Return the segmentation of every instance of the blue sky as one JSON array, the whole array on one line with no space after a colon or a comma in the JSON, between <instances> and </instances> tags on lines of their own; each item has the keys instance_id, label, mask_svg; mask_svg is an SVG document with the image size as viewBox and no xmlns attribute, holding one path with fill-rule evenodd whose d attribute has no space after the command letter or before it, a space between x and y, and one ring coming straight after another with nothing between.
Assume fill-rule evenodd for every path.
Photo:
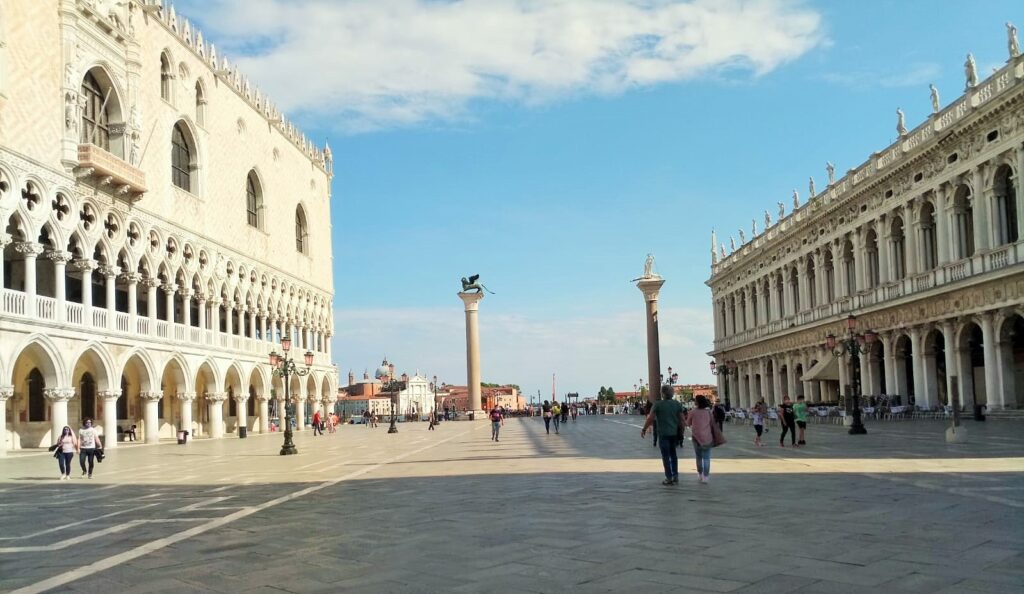
<instances>
[{"instance_id":1,"label":"blue sky","mask_svg":"<svg viewBox=\"0 0 1024 594\"><path fill-rule=\"evenodd\" d=\"M797 189L805 200L808 175L824 186L826 159L845 172L894 140L897 106L912 129L930 114L928 83L936 84L946 105L962 92L964 55L974 52L982 78L1007 59L1004 21L1024 21L1020 2L871 1L849 2L474 1L189 0L179 7L319 143L328 138L335 155L333 212L336 328L334 355L342 374L372 369L385 354L408 373L418 370L451 383L465 383L464 331L458 279L477 272L491 289L480 310L484 380L519 383L527 394L551 395L551 373L558 373L558 392L594 393L602 384L629 391L646 370L642 297L629 280L639 275L646 253L653 252L666 283L662 295L662 360L688 382L714 382L707 366L712 334L708 289L710 229L717 228L721 243L763 216Z\"/></svg>"}]
</instances>

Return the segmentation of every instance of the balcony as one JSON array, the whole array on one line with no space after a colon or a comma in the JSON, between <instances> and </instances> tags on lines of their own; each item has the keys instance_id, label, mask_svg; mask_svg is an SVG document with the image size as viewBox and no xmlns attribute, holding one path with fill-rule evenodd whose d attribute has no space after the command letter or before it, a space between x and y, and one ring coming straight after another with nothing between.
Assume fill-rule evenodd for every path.
<instances>
[{"instance_id":1,"label":"balcony","mask_svg":"<svg viewBox=\"0 0 1024 594\"><path fill-rule=\"evenodd\" d=\"M110 186L112 193L116 196L121 196L133 203L138 202L147 191L144 173L120 158L93 144L79 144L78 149L78 156L79 166L76 172L78 178L92 178L98 186Z\"/></svg>"}]
</instances>

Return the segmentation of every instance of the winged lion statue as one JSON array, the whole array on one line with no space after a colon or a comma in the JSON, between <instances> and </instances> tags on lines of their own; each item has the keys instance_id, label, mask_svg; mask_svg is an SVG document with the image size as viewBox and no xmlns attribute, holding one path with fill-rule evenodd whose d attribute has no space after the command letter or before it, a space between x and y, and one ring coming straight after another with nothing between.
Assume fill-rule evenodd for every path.
<instances>
[{"instance_id":1,"label":"winged lion statue","mask_svg":"<svg viewBox=\"0 0 1024 594\"><path fill-rule=\"evenodd\" d=\"M480 275L476 274L469 277L468 279L464 277L461 280L463 292L468 292L474 290L478 293L485 291L494 295L494 292L489 290L483 284L478 282Z\"/></svg>"}]
</instances>

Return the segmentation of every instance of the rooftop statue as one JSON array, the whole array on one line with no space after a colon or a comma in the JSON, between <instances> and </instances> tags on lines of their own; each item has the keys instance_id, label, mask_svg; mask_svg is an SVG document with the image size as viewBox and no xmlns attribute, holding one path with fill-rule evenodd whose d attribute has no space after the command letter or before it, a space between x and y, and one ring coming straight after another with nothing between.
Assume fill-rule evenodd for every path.
<instances>
[{"instance_id":1,"label":"rooftop statue","mask_svg":"<svg viewBox=\"0 0 1024 594\"><path fill-rule=\"evenodd\" d=\"M809 177L809 199L812 199L817 193L815 187L815 183L813 177Z\"/></svg>"},{"instance_id":2,"label":"rooftop statue","mask_svg":"<svg viewBox=\"0 0 1024 594\"><path fill-rule=\"evenodd\" d=\"M835 168L832 163L827 161L826 164L826 168L828 179L828 185L831 186L835 183Z\"/></svg>"},{"instance_id":3,"label":"rooftop statue","mask_svg":"<svg viewBox=\"0 0 1024 594\"><path fill-rule=\"evenodd\" d=\"M1017 29L1011 22L1007 22L1006 24L1008 40L1008 50L1010 59L1018 57L1021 53L1017 33Z\"/></svg>"},{"instance_id":4,"label":"rooftop statue","mask_svg":"<svg viewBox=\"0 0 1024 594\"><path fill-rule=\"evenodd\" d=\"M977 69L975 60L972 54L968 52L964 67L966 83L966 88L969 89L975 87L978 82Z\"/></svg>"},{"instance_id":5,"label":"rooftop statue","mask_svg":"<svg viewBox=\"0 0 1024 594\"><path fill-rule=\"evenodd\" d=\"M799 208L799 195L797 190L793 188L793 195L792 193L793 203L793 207L794 211Z\"/></svg>"},{"instance_id":6,"label":"rooftop statue","mask_svg":"<svg viewBox=\"0 0 1024 594\"><path fill-rule=\"evenodd\" d=\"M781 221L782 218L784 218L784 212L785 206L783 202L779 202L777 203L778 209L778 219Z\"/></svg>"},{"instance_id":7,"label":"rooftop statue","mask_svg":"<svg viewBox=\"0 0 1024 594\"><path fill-rule=\"evenodd\" d=\"M721 259L723 259L726 257L726 253L724 244L720 244L719 249L719 254Z\"/></svg>"},{"instance_id":8,"label":"rooftop statue","mask_svg":"<svg viewBox=\"0 0 1024 594\"><path fill-rule=\"evenodd\" d=\"M752 239L757 236L757 234L756 219L752 219Z\"/></svg>"},{"instance_id":9,"label":"rooftop statue","mask_svg":"<svg viewBox=\"0 0 1024 594\"><path fill-rule=\"evenodd\" d=\"M771 216L767 210L764 211L764 215L765 229L767 230L771 225Z\"/></svg>"},{"instance_id":10,"label":"rooftop statue","mask_svg":"<svg viewBox=\"0 0 1024 594\"><path fill-rule=\"evenodd\" d=\"M897 124L896 128L899 136L903 136L907 134L907 129L905 125L905 117L904 113L901 108L896 108L897 120Z\"/></svg>"},{"instance_id":11,"label":"rooftop statue","mask_svg":"<svg viewBox=\"0 0 1024 594\"><path fill-rule=\"evenodd\" d=\"M730 236L730 252L735 252L736 248L736 246L734 238Z\"/></svg>"},{"instance_id":12,"label":"rooftop statue","mask_svg":"<svg viewBox=\"0 0 1024 594\"><path fill-rule=\"evenodd\" d=\"M939 93L937 89L934 84L930 84L929 87L930 91L930 95L933 113L938 113L941 108Z\"/></svg>"},{"instance_id":13,"label":"rooftop statue","mask_svg":"<svg viewBox=\"0 0 1024 594\"><path fill-rule=\"evenodd\" d=\"M645 261L643 273L641 277L634 279L631 282L642 280L661 279L662 277L654 271L655 261L653 254L648 253Z\"/></svg>"},{"instance_id":14,"label":"rooftop statue","mask_svg":"<svg viewBox=\"0 0 1024 594\"><path fill-rule=\"evenodd\" d=\"M746 239L744 231L740 229L739 228L738 233L740 240L740 245L742 245L746 243Z\"/></svg>"},{"instance_id":15,"label":"rooftop statue","mask_svg":"<svg viewBox=\"0 0 1024 594\"><path fill-rule=\"evenodd\" d=\"M478 293L485 291L489 293L494 294L493 292L486 288L483 284L478 282L480 275L476 274L469 277L469 279L463 277L461 280L463 292L468 292L474 290Z\"/></svg>"}]
</instances>

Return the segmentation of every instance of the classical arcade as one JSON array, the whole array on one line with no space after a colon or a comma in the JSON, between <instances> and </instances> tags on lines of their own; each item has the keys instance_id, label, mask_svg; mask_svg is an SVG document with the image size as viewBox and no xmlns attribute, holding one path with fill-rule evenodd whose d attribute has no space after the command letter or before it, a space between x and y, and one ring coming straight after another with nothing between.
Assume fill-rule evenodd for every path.
<instances>
[{"instance_id":1,"label":"classical arcade","mask_svg":"<svg viewBox=\"0 0 1024 594\"><path fill-rule=\"evenodd\" d=\"M283 405L284 387L272 374L266 356L290 335L297 360L312 352L311 374L293 378L289 391L305 416L335 400L337 376L330 352L333 289L330 226L331 153L308 139L184 18L157 1L44 0L3 4L0 35L0 278L0 450L46 447L64 424L77 428L86 416L95 419L112 448L133 424L140 439L151 443L185 430L200 438L269 431Z\"/></svg>"},{"instance_id":2,"label":"classical arcade","mask_svg":"<svg viewBox=\"0 0 1024 594\"><path fill-rule=\"evenodd\" d=\"M801 394L813 402L835 402L859 385L861 395L931 410L948 404L955 392L963 406L985 404L990 410L1024 408L1024 204L1021 193L1021 173L1024 169L1024 65L1011 27L1007 64L980 82L971 55L964 64L966 91L943 108L932 86L932 116L908 131L902 111L896 111L897 141L836 178L834 165L826 162L824 188L819 191L810 179L808 200L801 204L796 190L791 213L780 201L776 218L767 211L752 224L749 241L742 230L730 253L712 236L712 278L715 330L714 357L720 392L736 406L747 407L762 397L769 405ZM848 354L826 348L826 335L847 336L847 317L855 316L856 332L867 335L855 368Z\"/></svg>"}]
</instances>

